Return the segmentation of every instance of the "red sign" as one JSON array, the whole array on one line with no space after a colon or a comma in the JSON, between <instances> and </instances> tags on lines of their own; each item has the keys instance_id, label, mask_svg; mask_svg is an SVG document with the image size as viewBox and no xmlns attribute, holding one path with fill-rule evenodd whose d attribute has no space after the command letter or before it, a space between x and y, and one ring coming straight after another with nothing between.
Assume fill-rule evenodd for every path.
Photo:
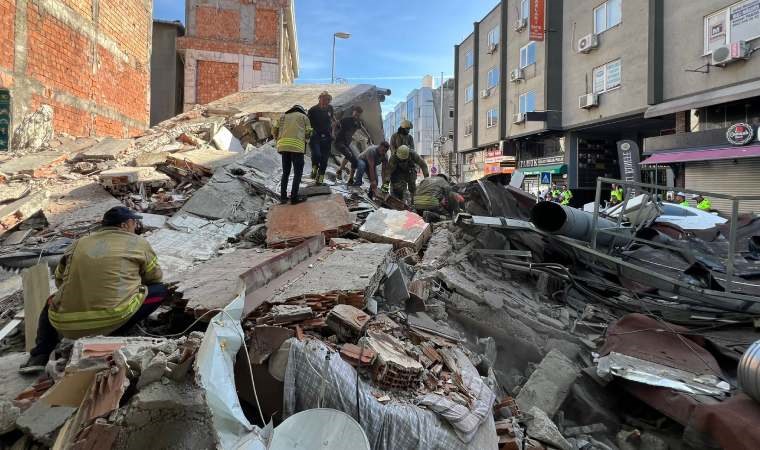
<instances>
[{"instance_id":1,"label":"red sign","mask_svg":"<svg viewBox=\"0 0 760 450\"><path fill-rule=\"evenodd\" d=\"M533 41L543 41L545 34L545 0L530 0L530 14L529 35L529 39Z\"/></svg>"}]
</instances>

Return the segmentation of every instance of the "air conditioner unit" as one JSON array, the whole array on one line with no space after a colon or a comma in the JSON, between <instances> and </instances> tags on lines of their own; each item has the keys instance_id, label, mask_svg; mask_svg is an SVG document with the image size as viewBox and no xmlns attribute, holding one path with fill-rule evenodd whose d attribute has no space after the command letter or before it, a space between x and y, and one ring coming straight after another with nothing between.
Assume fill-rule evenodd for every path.
<instances>
[{"instance_id":1,"label":"air conditioner unit","mask_svg":"<svg viewBox=\"0 0 760 450\"><path fill-rule=\"evenodd\" d=\"M718 49L713 50L711 57L711 64L715 66L720 66L722 67L738 60L748 59L752 50L749 44L745 41L738 41L727 46L716 48Z\"/></svg>"},{"instance_id":2,"label":"air conditioner unit","mask_svg":"<svg viewBox=\"0 0 760 450\"><path fill-rule=\"evenodd\" d=\"M513 82L517 82L523 80L524 80L524 73L523 69L518 68L513 70L510 73L510 81Z\"/></svg>"},{"instance_id":3,"label":"air conditioner unit","mask_svg":"<svg viewBox=\"0 0 760 450\"><path fill-rule=\"evenodd\" d=\"M598 106L599 102L598 94L591 93L589 94L584 94L579 97L579 108L584 109L589 109Z\"/></svg>"},{"instance_id":4,"label":"air conditioner unit","mask_svg":"<svg viewBox=\"0 0 760 450\"><path fill-rule=\"evenodd\" d=\"M515 23L514 30L519 32L520 31L526 28L528 24L528 20L525 18L519 18L521 19L517 19Z\"/></svg>"},{"instance_id":5,"label":"air conditioner unit","mask_svg":"<svg viewBox=\"0 0 760 450\"><path fill-rule=\"evenodd\" d=\"M490 97L491 91L490 89L485 89L481 91L481 96L482 98L486 98Z\"/></svg>"},{"instance_id":6,"label":"air conditioner unit","mask_svg":"<svg viewBox=\"0 0 760 450\"><path fill-rule=\"evenodd\" d=\"M488 47L488 53L490 54L494 53L497 49L498 48L498 44L496 43L490 43Z\"/></svg>"},{"instance_id":7,"label":"air conditioner unit","mask_svg":"<svg viewBox=\"0 0 760 450\"><path fill-rule=\"evenodd\" d=\"M517 113L513 115L513 123L517 124L524 123L526 120L526 114L524 113Z\"/></svg>"},{"instance_id":8,"label":"air conditioner unit","mask_svg":"<svg viewBox=\"0 0 760 450\"><path fill-rule=\"evenodd\" d=\"M589 34L579 39L578 44L578 52L583 53L588 53L592 50L598 47L599 43L598 42L598 36L595 34Z\"/></svg>"}]
</instances>

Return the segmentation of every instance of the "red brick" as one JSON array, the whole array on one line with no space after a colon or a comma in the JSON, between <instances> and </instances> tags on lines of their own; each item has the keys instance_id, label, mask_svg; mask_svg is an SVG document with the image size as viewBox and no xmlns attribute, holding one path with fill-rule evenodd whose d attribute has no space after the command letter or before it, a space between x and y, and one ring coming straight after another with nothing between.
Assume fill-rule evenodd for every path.
<instances>
[{"instance_id":1,"label":"red brick","mask_svg":"<svg viewBox=\"0 0 760 450\"><path fill-rule=\"evenodd\" d=\"M193 34L198 37L225 40L240 40L240 13L236 10L230 10L207 6L199 6L196 11L196 28Z\"/></svg>"},{"instance_id":2,"label":"red brick","mask_svg":"<svg viewBox=\"0 0 760 450\"><path fill-rule=\"evenodd\" d=\"M13 71L14 59L14 41L15 19L15 11L16 9L15 0L0 0L0 67L9 71ZM5 82L6 85L11 83Z\"/></svg>"},{"instance_id":3,"label":"red brick","mask_svg":"<svg viewBox=\"0 0 760 450\"><path fill-rule=\"evenodd\" d=\"M238 91L239 86L238 81L239 65L235 63L226 63L198 60L196 88L196 102L199 104L205 104L234 93Z\"/></svg>"},{"instance_id":4,"label":"red brick","mask_svg":"<svg viewBox=\"0 0 760 450\"><path fill-rule=\"evenodd\" d=\"M278 40L279 18L279 14L277 10L265 8L256 7L255 18L255 40L257 44L264 45L270 45L277 44Z\"/></svg>"}]
</instances>

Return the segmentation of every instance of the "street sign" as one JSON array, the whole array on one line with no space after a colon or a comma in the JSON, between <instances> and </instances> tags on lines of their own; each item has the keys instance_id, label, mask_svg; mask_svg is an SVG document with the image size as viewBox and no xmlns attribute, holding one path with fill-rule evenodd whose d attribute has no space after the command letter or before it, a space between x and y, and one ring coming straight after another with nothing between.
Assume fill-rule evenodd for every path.
<instances>
[{"instance_id":1,"label":"street sign","mask_svg":"<svg viewBox=\"0 0 760 450\"><path fill-rule=\"evenodd\" d=\"M540 184L547 184L545 185L551 184L551 173L547 172L542 172L540 178Z\"/></svg>"},{"instance_id":2,"label":"street sign","mask_svg":"<svg viewBox=\"0 0 760 450\"><path fill-rule=\"evenodd\" d=\"M0 89L0 151L7 151L10 145L11 123L11 100L10 91L7 89Z\"/></svg>"}]
</instances>

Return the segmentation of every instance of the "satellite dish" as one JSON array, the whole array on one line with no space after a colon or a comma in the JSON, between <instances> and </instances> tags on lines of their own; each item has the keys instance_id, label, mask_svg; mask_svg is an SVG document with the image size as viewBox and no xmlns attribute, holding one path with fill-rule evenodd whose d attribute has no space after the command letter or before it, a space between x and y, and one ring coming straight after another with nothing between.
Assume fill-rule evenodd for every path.
<instances>
[{"instance_id":1,"label":"satellite dish","mask_svg":"<svg viewBox=\"0 0 760 450\"><path fill-rule=\"evenodd\" d=\"M367 437L359 423L346 413L333 409L319 408L304 411L291 416L275 428L270 450L290 450L294 449L313 450L370 450L371 448Z\"/></svg>"}]
</instances>

